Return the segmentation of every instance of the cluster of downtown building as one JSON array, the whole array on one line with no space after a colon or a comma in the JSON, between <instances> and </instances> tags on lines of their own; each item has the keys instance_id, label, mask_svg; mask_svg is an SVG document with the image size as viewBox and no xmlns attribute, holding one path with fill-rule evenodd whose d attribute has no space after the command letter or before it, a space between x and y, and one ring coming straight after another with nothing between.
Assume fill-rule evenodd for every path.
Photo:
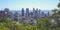
<instances>
[{"instance_id":1,"label":"cluster of downtown building","mask_svg":"<svg viewBox=\"0 0 60 30\"><path fill-rule=\"evenodd\" d=\"M0 11L0 18L4 17L3 16L7 17L7 18L12 20L13 21L20 22L24 24L27 23L31 24L35 24L38 19L40 18L44 18L48 16L49 16L49 12L48 11L46 15L44 12L41 12L41 9L36 8L38 9L33 8L32 11L33 12L28 12L30 11L29 8L25 8L27 9L25 11L23 7L20 12L19 14L17 11L14 13L8 10L10 9L6 8L5 9Z\"/></svg>"}]
</instances>

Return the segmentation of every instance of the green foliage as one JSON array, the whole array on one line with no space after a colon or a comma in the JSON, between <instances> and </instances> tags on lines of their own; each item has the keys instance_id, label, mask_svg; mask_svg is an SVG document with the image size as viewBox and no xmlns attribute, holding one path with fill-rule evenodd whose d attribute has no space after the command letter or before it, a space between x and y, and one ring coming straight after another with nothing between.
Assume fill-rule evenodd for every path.
<instances>
[{"instance_id":1,"label":"green foliage","mask_svg":"<svg viewBox=\"0 0 60 30\"><path fill-rule=\"evenodd\" d=\"M13 21L10 21L8 18L4 17L0 19L0 30L37 30L37 26L35 25L33 25L33 26L29 24L25 25L24 25L21 23Z\"/></svg>"},{"instance_id":2,"label":"green foliage","mask_svg":"<svg viewBox=\"0 0 60 30\"><path fill-rule=\"evenodd\" d=\"M58 3L58 9L60 7L60 3Z\"/></svg>"},{"instance_id":3,"label":"green foliage","mask_svg":"<svg viewBox=\"0 0 60 30\"><path fill-rule=\"evenodd\" d=\"M3 16L0 20L0 22L8 23L10 20L8 18L4 17Z\"/></svg>"},{"instance_id":4,"label":"green foliage","mask_svg":"<svg viewBox=\"0 0 60 30\"><path fill-rule=\"evenodd\" d=\"M37 19L37 24L32 25L28 24L25 25L21 23L13 21L11 21L8 19L4 17L5 18L1 18L0 21L0 30L60 30L60 27L56 27L53 25L52 24L50 20L48 20L52 17L40 18L38 21ZM53 24L54 24L54 23L53 22Z\"/></svg>"},{"instance_id":5,"label":"green foliage","mask_svg":"<svg viewBox=\"0 0 60 30\"><path fill-rule=\"evenodd\" d=\"M57 9L55 9L51 11L55 12L52 14L55 15L57 14Z\"/></svg>"},{"instance_id":6,"label":"green foliage","mask_svg":"<svg viewBox=\"0 0 60 30\"><path fill-rule=\"evenodd\" d=\"M50 28L51 22L50 24L49 17L45 17L47 18L42 18L37 21L37 25L39 29L40 30L49 30Z\"/></svg>"}]
</instances>

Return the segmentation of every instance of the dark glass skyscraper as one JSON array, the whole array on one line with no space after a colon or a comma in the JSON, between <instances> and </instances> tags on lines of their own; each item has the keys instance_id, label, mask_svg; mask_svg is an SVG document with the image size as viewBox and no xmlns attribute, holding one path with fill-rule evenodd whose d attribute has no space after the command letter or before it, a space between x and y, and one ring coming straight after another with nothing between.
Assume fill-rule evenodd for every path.
<instances>
[{"instance_id":1,"label":"dark glass skyscraper","mask_svg":"<svg viewBox=\"0 0 60 30\"><path fill-rule=\"evenodd\" d=\"M40 11L41 11L39 8L39 13L40 15Z\"/></svg>"},{"instance_id":2,"label":"dark glass skyscraper","mask_svg":"<svg viewBox=\"0 0 60 30\"><path fill-rule=\"evenodd\" d=\"M39 8L39 17L40 19L40 14L41 10Z\"/></svg>"},{"instance_id":3,"label":"dark glass skyscraper","mask_svg":"<svg viewBox=\"0 0 60 30\"><path fill-rule=\"evenodd\" d=\"M29 8L26 8L26 16L29 16Z\"/></svg>"},{"instance_id":4,"label":"dark glass skyscraper","mask_svg":"<svg viewBox=\"0 0 60 30\"><path fill-rule=\"evenodd\" d=\"M33 13L35 13L35 8L33 8Z\"/></svg>"},{"instance_id":5,"label":"dark glass skyscraper","mask_svg":"<svg viewBox=\"0 0 60 30\"><path fill-rule=\"evenodd\" d=\"M38 19L38 7L35 12L35 19Z\"/></svg>"},{"instance_id":6,"label":"dark glass skyscraper","mask_svg":"<svg viewBox=\"0 0 60 30\"><path fill-rule=\"evenodd\" d=\"M48 15L49 17L49 13L48 11Z\"/></svg>"},{"instance_id":7,"label":"dark glass skyscraper","mask_svg":"<svg viewBox=\"0 0 60 30\"><path fill-rule=\"evenodd\" d=\"M33 8L33 18L35 15L35 8Z\"/></svg>"},{"instance_id":8,"label":"dark glass skyscraper","mask_svg":"<svg viewBox=\"0 0 60 30\"><path fill-rule=\"evenodd\" d=\"M24 15L24 8L23 7L21 12L23 17Z\"/></svg>"}]
</instances>

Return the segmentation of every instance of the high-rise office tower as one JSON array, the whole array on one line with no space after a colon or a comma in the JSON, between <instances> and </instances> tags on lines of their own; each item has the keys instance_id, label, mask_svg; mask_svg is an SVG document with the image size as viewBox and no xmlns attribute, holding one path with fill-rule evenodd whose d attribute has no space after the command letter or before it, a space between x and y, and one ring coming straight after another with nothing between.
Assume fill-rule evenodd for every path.
<instances>
[{"instance_id":1,"label":"high-rise office tower","mask_svg":"<svg viewBox=\"0 0 60 30\"><path fill-rule=\"evenodd\" d=\"M47 15L46 13L44 17L48 16Z\"/></svg>"},{"instance_id":2,"label":"high-rise office tower","mask_svg":"<svg viewBox=\"0 0 60 30\"><path fill-rule=\"evenodd\" d=\"M42 9L39 9L39 15L41 10Z\"/></svg>"},{"instance_id":3,"label":"high-rise office tower","mask_svg":"<svg viewBox=\"0 0 60 30\"><path fill-rule=\"evenodd\" d=\"M40 19L40 15L41 9L39 9L39 17Z\"/></svg>"},{"instance_id":4,"label":"high-rise office tower","mask_svg":"<svg viewBox=\"0 0 60 30\"><path fill-rule=\"evenodd\" d=\"M42 10L42 16L44 16L44 12Z\"/></svg>"},{"instance_id":5,"label":"high-rise office tower","mask_svg":"<svg viewBox=\"0 0 60 30\"><path fill-rule=\"evenodd\" d=\"M33 8L33 18L35 15L35 8Z\"/></svg>"},{"instance_id":6,"label":"high-rise office tower","mask_svg":"<svg viewBox=\"0 0 60 30\"><path fill-rule=\"evenodd\" d=\"M35 12L36 15L38 15L38 7Z\"/></svg>"},{"instance_id":7,"label":"high-rise office tower","mask_svg":"<svg viewBox=\"0 0 60 30\"><path fill-rule=\"evenodd\" d=\"M36 10L37 15L39 12L38 11L38 7Z\"/></svg>"},{"instance_id":8,"label":"high-rise office tower","mask_svg":"<svg viewBox=\"0 0 60 30\"><path fill-rule=\"evenodd\" d=\"M33 13L35 13L35 8L33 8Z\"/></svg>"},{"instance_id":9,"label":"high-rise office tower","mask_svg":"<svg viewBox=\"0 0 60 30\"><path fill-rule=\"evenodd\" d=\"M14 14L14 21L15 21L19 22L19 14L20 13L16 12Z\"/></svg>"},{"instance_id":10,"label":"high-rise office tower","mask_svg":"<svg viewBox=\"0 0 60 30\"><path fill-rule=\"evenodd\" d=\"M29 16L29 8L26 8L26 16Z\"/></svg>"},{"instance_id":11,"label":"high-rise office tower","mask_svg":"<svg viewBox=\"0 0 60 30\"><path fill-rule=\"evenodd\" d=\"M38 19L38 7L35 12L35 18Z\"/></svg>"},{"instance_id":12,"label":"high-rise office tower","mask_svg":"<svg viewBox=\"0 0 60 30\"><path fill-rule=\"evenodd\" d=\"M48 15L49 17L49 13L48 11Z\"/></svg>"},{"instance_id":13,"label":"high-rise office tower","mask_svg":"<svg viewBox=\"0 0 60 30\"><path fill-rule=\"evenodd\" d=\"M22 16L24 16L24 9L23 7L21 12Z\"/></svg>"},{"instance_id":14,"label":"high-rise office tower","mask_svg":"<svg viewBox=\"0 0 60 30\"><path fill-rule=\"evenodd\" d=\"M40 12L42 13L41 16L43 19L45 15L44 12L44 11Z\"/></svg>"}]
</instances>

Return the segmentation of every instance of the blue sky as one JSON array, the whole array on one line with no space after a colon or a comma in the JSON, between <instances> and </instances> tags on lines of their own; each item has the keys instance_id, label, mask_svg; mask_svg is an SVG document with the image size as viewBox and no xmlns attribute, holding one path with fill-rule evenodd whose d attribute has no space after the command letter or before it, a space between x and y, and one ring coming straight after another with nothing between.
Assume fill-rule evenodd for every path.
<instances>
[{"instance_id":1,"label":"blue sky","mask_svg":"<svg viewBox=\"0 0 60 30\"><path fill-rule=\"evenodd\" d=\"M29 9L36 8L42 9L45 10L43 9L48 10L46 9L50 10L56 8L57 8L57 3L58 5L59 0L0 0L0 9L8 8L12 10L18 10L22 8L31 8Z\"/></svg>"}]
</instances>

